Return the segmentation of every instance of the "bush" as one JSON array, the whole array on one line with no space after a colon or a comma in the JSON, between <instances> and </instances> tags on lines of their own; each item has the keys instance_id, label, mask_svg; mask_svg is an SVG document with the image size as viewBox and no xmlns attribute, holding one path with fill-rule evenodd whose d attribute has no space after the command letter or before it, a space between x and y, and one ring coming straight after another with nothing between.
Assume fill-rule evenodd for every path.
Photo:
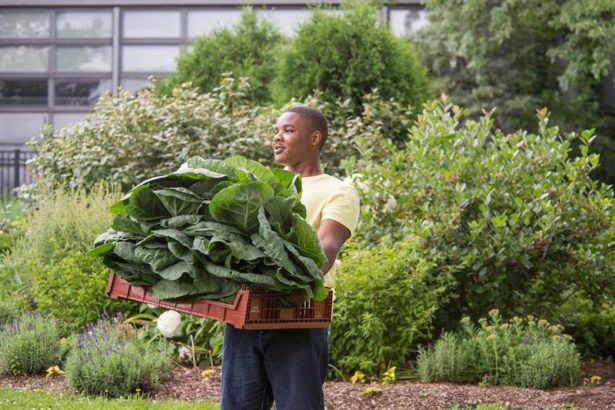
<instances>
[{"instance_id":1,"label":"bush","mask_svg":"<svg viewBox=\"0 0 615 410\"><path fill-rule=\"evenodd\" d=\"M467 120L462 109L443 100L429 104L409 132L409 140L402 149L390 146L389 154L374 162L367 154L353 166L355 183L361 195L363 218L357 231L364 243L373 244L385 237L401 240L409 235L419 236L413 251L428 261L431 275L451 285L448 302L438 313L436 327L454 327L463 314L477 319L496 307L506 317L532 313L553 321L558 307L573 291L582 290L592 301L613 298L615 289L615 201L611 188L590 180L589 175L599 164L599 156L589 153L592 131L562 137L556 127L549 127L546 110L539 113L540 131L534 135L523 131L507 134L492 128L492 120L488 114L476 121ZM577 137L580 141L580 157L570 158L569 153L572 141ZM370 141L358 139L359 149L368 152Z\"/></svg>"},{"instance_id":2,"label":"bush","mask_svg":"<svg viewBox=\"0 0 615 410\"><path fill-rule=\"evenodd\" d=\"M612 299L608 299L594 303L582 294L578 294L562 305L558 312L558 321L564 326L567 333L571 335L580 352L586 357L615 357L615 303Z\"/></svg>"},{"instance_id":3,"label":"bush","mask_svg":"<svg viewBox=\"0 0 615 410\"><path fill-rule=\"evenodd\" d=\"M260 21L252 9L244 8L240 23L231 29L225 28L199 38L194 42L192 52L181 54L178 60L176 73L165 79L156 83L156 92L171 95L174 88L182 83L190 81L200 92L209 92L216 88L224 77L225 73L232 72L236 78L246 77L252 86L246 93L247 99L256 104L266 103L272 101L269 86L274 77L277 57L282 39L281 35L268 21Z\"/></svg>"},{"instance_id":4,"label":"bush","mask_svg":"<svg viewBox=\"0 0 615 410\"><path fill-rule=\"evenodd\" d=\"M392 35L389 28L378 23L378 10L366 2L356 2L353 6L346 8L342 14L329 14L322 10L316 10L308 21L300 27L297 34L281 57L280 70L276 83L276 92L278 101L284 103L291 97L305 98L317 89L323 91L323 98L327 101L344 100L349 99L354 114L362 112L363 97L376 88L385 99L394 98L402 104L409 104L418 108L431 96L431 90L425 67L420 64L411 44Z\"/></svg>"},{"instance_id":5,"label":"bush","mask_svg":"<svg viewBox=\"0 0 615 410\"><path fill-rule=\"evenodd\" d=\"M121 197L118 189L100 185L92 188L89 193L84 189L68 192L60 189L53 193L40 195L37 207L31 211L28 228L22 238L18 240L11 254L3 259L3 275L9 278L13 287L33 298L34 303L42 309L61 321L60 330L62 334L77 330L96 317L96 309L117 310L132 306L126 302L113 301L106 296L105 291L108 271L97 258L90 257L83 255L92 245L96 237L110 226L112 218L108 208Z\"/></svg>"},{"instance_id":6,"label":"bush","mask_svg":"<svg viewBox=\"0 0 615 410\"><path fill-rule=\"evenodd\" d=\"M175 89L172 96L157 96L147 89L136 96L123 91L118 97L101 97L89 122L62 129L56 137L49 128L45 130L41 139L33 144L37 154L30 164L31 168L40 178L36 185L22 189L21 195L34 195L48 183L47 191L66 183L71 190L81 186L90 187L101 181L120 184L125 191L144 179L176 170L189 157L195 155L212 158L225 158L230 155L240 155L273 166L273 157L270 144L273 126L281 110L254 106L244 97L250 88L246 82L233 80L230 76L213 92L201 95L187 84ZM322 157L328 172L340 176L343 172L341 160L352 155L362 155L353 142L358 135L371 142L369 152L376 156L383 151L388 137L398 142L406 138L408 126L415 115L409 108L393 101L383 99L376 93L365 97L364 109L360 116L353 114L346 102L324 102L317 95L300 102L294 101L289 105L301 103L321 109L328 118L331 131Z\"/></svg>"},{"instance_id":7,"label":"bush","mask_svg":"<svg viewBox=\"0 0 615 410\"><path fill-rule=\"evenodd\" d=\"M59 348L59 339L56 322L47 317L36 314L23 314L11 322L3 322L0 326L0 373L7 375L29 375L43 372L58 360Z\"/></svg>"},{"instance_id":8,"label":"bush","mask_svg":"<svg viewBox=\"0 0 615 410\"><path fill-rule=\"evenodd\" d=\"M514 318L508 322L503 322L497 311L491 311L489 320L481 318L478 329L472 325L468 316L462 320L462 329L458 334L448 333L437 341L432 351L422 350L418 358L418 371L422 381L429 382L449 381L456 382L482 383L492 385L511 385L524 387L543 388L575 384L580 378L580 357L569 336L561 334L561 326L552 326L545 320L535 320L531 316L526 319Z\"/></svg>"},{"instance_id":9,"label":"bush","mask_svg":"<svg viewBox=\"0 0 615 410\"><path fill-rule=\"evenodd\" d=\"M66 376L71 386L80 392L111 397L127 396L134 393L138 389L146 391L165 379L169 376L172 364L168 351L169 347L167 343L150 344L136 337L134 330L125 327L115 319L111 320L106 315L93 325L89 324L84 332L78 336L76 344L68 355L65 366Z\"/></svg>"},{"instance_id":10,"label":"bush","mask_svg":"<svg viewBox=\"0 0 615 410\"><path fill-rule=\"evenodd\" d=\"M392 244L384 242L372 248L363 248L350 245L337 274L335 307L333 313L331 349L330 360L334 367L347 376L358 370L370 376L380 376L388 367L403 364L413 348L431 336L433 317L439 306L443 288L431 285L427 272L429 267L412 251L414 236L405 241Z\"/></svg>"},{"instance_id":11,"label":"bush","mask_svg":"<svg viewBox=\"0 0 615 410\"><path fill-rule=\"evenodd\" d=\"M19 316L19 310L14 301L8 298L6 299L0 299L0 324L4 323L9 322L15 319Z\"/></svg>"}]
</instances>

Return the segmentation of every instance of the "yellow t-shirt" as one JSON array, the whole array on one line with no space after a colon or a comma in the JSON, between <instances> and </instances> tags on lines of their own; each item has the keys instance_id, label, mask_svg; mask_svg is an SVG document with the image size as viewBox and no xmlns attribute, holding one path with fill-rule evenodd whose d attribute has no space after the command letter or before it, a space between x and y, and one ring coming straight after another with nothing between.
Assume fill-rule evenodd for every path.
<instances>
[{"instance_id":1,"label":"yellow t-shirt","mask_svg":"<svg viewBox=\"0 0 615 410\"><path fill-rule=\"evenodd\" d=\"M322 174L315 176L302 178L302 183L303 191L301 201L306 208L307 218L307 222L317 231L323 219L331 219L343 225L353 234L357 225L360 210L358 193L352 185L327 174ZM332 286L335 278L335 263L325 277L325 286Z\"/></svg>"}]
</instances>

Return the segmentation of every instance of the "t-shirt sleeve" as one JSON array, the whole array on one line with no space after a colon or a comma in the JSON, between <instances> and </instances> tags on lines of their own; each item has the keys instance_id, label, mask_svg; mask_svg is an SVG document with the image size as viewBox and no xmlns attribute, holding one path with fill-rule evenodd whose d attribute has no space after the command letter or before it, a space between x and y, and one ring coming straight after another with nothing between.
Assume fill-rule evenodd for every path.
<instances>
[{"instance_id":1,"label":"t-shirt sleeve","mask_svg":"<svg viewBox=\"0 0 615 410\"><path fill-rule=\"evenodd\" d=\"M359 198L357 191L350 185L346 185L338 189L337 189L335 193L328 198L323 208L321 220L328 219L334 220L349 229L352 236L355 231L358 222L360 209Z\"/></svg>"}]
</instances>

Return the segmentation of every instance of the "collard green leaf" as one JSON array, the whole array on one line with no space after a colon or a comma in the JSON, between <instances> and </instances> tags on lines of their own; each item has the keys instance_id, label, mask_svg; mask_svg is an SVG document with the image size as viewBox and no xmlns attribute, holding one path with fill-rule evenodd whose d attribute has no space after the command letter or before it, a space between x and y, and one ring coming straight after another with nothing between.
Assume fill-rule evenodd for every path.
<instances>
[{"instance_id":1,"label":"collard green leaf","mask_svg":"<svg viewBox=\"0 0 615 410\"><path fill-rule=\"evenodd\" d=\"M210 204L209 210L214 220L234 226L246 232L255 232L258 228L258 210L274 196L274 192L272 188L264 182L260 181L246 183L238 183L222 190L213 197Z\"/></svg>"},{"instance_id":2,"label":"collard green leaf","mask_svg":"<svg viewBox=\"0 0 615 410\"><path fill-rule=\"evenodd\" d=\"M113 230L133 233L139 235L144 235L144 232L140 223L134 220L129 217L119 214L115 216L112 226Z\"/></svg>"},{"instance_id":3,"label":"collard green leaf","mask_svg":"<svg viewBox=\"0 0 615 410\"><path fill-rule=\"evenodd\" d=\"M160 229L158 230L153 230L152 233L155 236L162 238L169 238L178 242L184 246L190 248L192 245L192 239L181 231L177 229Z\"/></svg>"},{"instance_id":4,"label":"collard green leaf","mask_svg":"<svg viewBox=\"0 0 615 410\"><path fill-rule=\"evenodd\" d=\"M314 260L319 267L321 267L326 259L321 247L319 239L314 229L302 218L294 214L294 229L291 241L297 245L304 253Z\"/></svg>"},{"instance_id":5,"label":"collard green leaf","mask_svg":"<svg viewBox=\"0 0 615 410\"><path fill-rule=\"evenodd\" d=\"M226 159L225 163L235 168L239 171L249 172L258 180L266 183L276 191L282 188L277 178L272 171L258 162L239 156L233 156Z\"/></svg>"},{"instance_id":6,"label":"collard green leaf","mask_svg":"<svg viewBox=\"0 0 615 410\"><path fill-rule=\"evenodd\" d=\"M281 288L280 283L273 277L266 275L252 273L248 273L235 271L225 267L209 263L205 265L205 270L215 276L235 281L239 283L246 283L264 285L271 289L276 289Z\"/></svg>"},{"instance_id":7,"label":"collard green leaf","mask_svg":"<svg viewBox=\"0 0 615 410\"><path fill-rule=\"evenodd\" d=\"M280 235L284 236L289 233L294 224L294 219L292 210L292 206L294 202L294 198L284 198L276 196L269 201L265 206L265 210L267 214L271 227Z\"/></svg>"},{"instance_id":8,"label":"collard green leaf","mask_svg":"<svg viewBox=\"0 0 615 410\"><path fill-rule=\"evenodd\" d=\"M194 285L192 279L188 278L181 278L177 280L159 280L152 288L152 295L159 299L173 299L187 296L199 293L198 289Z\"/></svg>"},{"instance_id":9,"label":"collard green leaf","mask_svg":"<svg viewBox=\"0 0 615 410\"><path fill-rule=\"evenodd\" d=\"M168 212L173 216L194 214L201 205L202 199L191 191L185 188L167 188L162 190L155 190L154 193L162 203Z\"/></svg>"},{"instance_id":10,"label":"collard green leaf","mask_svg":"<svg viewBox=\"0 0 615 410\"><path fill-rule=\"evenodd\" d=\"M198 156L189 158L186 162L187 167L194 169L203 168L221 175L227 176L230 180L235 181L237 180L236 171L234 167L227 164L224 161L215 159L204 159Z\"/></svg>"},{"instance_id":11,"label":"collard green leaf","mask_svg":"<svg viewBox=\"0 0 615 410\"><path fill-rule=\"evenodd\" d=\"M114 247L114 243L104 243L102 244L97 246L86 252L86 255L89 256L95 257L102 256L112 251Z\"/></svg>"},{"instance_id":12,"label":"collard green leaf","mask_svg":"<svg viewBox=\"0 0 615 410\"><path fill-rule=\"evenodd\" d=\"M159 225L164 228L178 229L183 228L188 228L202 221L203 217L199 215L181 215L162 220L159 223Z\"/></svg>"},{"instance_id":13,"label":"collard green leaf","mask_svg":"<svg viewBox=\"0 0 615 410\"><path fill-rule=\"evenodd\" d=\"M154 272L159 272L171 265L180 261L166 247L162 248L148 248L144 246L137 246L134 250L134 254L137 260L145 264L149 265Z\"/></svg>"},{"instance_id":14,"label":"collard green leaf","mask_svg":"<svg viewBox=\"0 0 615 410\"><path fill-rule=\"evenodd\" d=\"M126 205L126 210L129 215L139 220L149 221L162 218L168 218L170 215L160 200L155 194L152 189L147 188L130 197L128 205Z\"/></svg>"},{"instance_id":15,"label":"collard green leaf","mask_svg":"<svg viewBox=\"0 0 615 410\"><path fill-rule=\"evenodd\" d=\"M174 264L170 265L163 269L156 272L163 278L171 281L179 279L183 274L189 274L191 271L191 265L186 262L182 260Z\"/></svg>"}]
</instances>

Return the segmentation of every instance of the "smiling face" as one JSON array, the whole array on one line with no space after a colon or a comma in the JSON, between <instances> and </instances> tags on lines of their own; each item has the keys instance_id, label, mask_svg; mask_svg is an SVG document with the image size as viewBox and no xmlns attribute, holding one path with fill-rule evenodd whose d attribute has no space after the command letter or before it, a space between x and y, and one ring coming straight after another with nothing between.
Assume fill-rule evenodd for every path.
<instances>
[{"instance_id":1,"label":"smiling face","mask_svg":"<svg viewBox=\"0 0 615 410\"><path fill-rule=\"evenodd\" d=\"M294 168L300 167L302 163L309 163L315 160L318 161L319 153L319 145L321 138L320 132L310 130L308 122L303 120L300 114L292 112L284 112L278 119L275 126L275 134L272 143L275 159L277 163Z\"/></svg>"}]
</instances>

